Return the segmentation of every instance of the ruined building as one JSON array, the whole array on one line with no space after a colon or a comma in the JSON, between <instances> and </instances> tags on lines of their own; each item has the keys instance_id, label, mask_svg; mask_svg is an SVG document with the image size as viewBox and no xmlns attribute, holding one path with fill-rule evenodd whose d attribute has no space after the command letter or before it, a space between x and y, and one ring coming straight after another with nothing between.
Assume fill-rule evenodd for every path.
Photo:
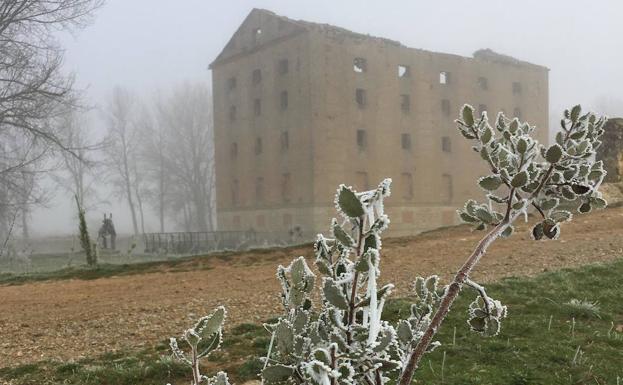
<instances>
[{"instance_id":1,"label":"ruined building","mask_svg":"<svg viewBox=\"0 0 623 385\"><path fill-rule=\"evenodd\" d=\"M604 127L605 132L602 138L603 144L597 149L597 159L604 161L604 167L607 172L604 182L616 183L623 182L623 118L614 118L608 120Z\"/></svg>"},{"instance_id":2,"label":"ruined building","mask_svg":"<svg viewBox=\"0 0 623 385\"><path fill-rule=\"evenodd\" d=\"M392 235L407 234L457 223L455 210L469 197L481 196L475 180L486 171L478 156L456 130L454 121L463 103L471 103L478 111L504 112L537 126L539 139L546 140L548 116L548 69L487 50L481 50L468 57L409 48L395 41L352 32L333 26L289 19L265 10L253 9L212 64L216 154L216 181L219 230L283 231L299 225L308 238L327 229L330 218L335 215L333 199L337 186L342 182L361 190L374 187L384 176L393 178L392 195L385 203L392 222L390 229Z\"/></svg>"}]
</instances>

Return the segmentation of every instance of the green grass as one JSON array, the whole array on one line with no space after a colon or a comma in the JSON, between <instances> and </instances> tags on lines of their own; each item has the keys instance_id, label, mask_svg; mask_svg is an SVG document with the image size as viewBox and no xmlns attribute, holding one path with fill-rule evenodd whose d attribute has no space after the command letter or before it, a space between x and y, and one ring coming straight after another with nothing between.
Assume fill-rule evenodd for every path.
<instances>
[{"instance_id":1,"label":"green grass","mask_svg":"<svg viewBox=\"0 0 623 385\"><path fill-rule=\"evenodd\" d=\"M487 287L489 295L509 305L509 317L503 322L501 334L493 338L484 338L469 331L466 322L466 306L476 295L468 289L464 290L438 336L443 346L425 357L415 379L417 384L451 385L594 384L618 384L623 384L623 333L613 331L613 325L623 325L623 259L612 263L547 273L531 279L519 278L508 279ZM188 369L169 358L166 345L145 351L117 353L71 363L45 362L11 368L0 369L0 380L11 381L13 385L48 384L106 384L162 385L167 383L182 384L189 382ZM236 383L255 378L261 367L257 357L264 353L269 342L269 336L260 325L242 323L226 334L223 349L210 357L206 364L207 371L227 370ZM397 299L387 305L384 318L394 321L407 312L409 300ZM573 298L599 303L599 316L591 312L581 312L567 303Z\"/></svg>"}]
</instances>

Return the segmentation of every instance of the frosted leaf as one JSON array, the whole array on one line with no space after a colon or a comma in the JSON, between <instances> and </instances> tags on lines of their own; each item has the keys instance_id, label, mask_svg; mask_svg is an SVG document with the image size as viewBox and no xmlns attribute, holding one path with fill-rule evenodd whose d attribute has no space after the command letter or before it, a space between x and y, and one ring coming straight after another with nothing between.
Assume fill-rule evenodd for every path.
<instances>
[{"instance_id":1,"label":"frosted leaf","mask_svg":"<svg viewBox=\"0 0 623 385\"><path fill-rule=\"evenodd\" d=\"M363 206L361 202L354 192L351 187L348 187L342 184L338 189L335 199L335 205L340 213L347 217L354 218L358 218L364 215L364 211Z\"/></svg>"},{"instance_id":2,"label":"frosted leaf","mask_svg":"<svg viewBox=\"0 0 623 385\"><path fill-rule=\"evenodd\" d=\"M265 367L261 374L263 381L267 384L275 384L287 381L294 373L295 369L294 367L280 364L277 364Z\"/></svg>"},{"instance_id":3,"label":"frosted leaf","mask_svg":"<svg viewBox=\"0 0 623 385\"><path fill-rule=\"evenodd\" d=\"M501 179L498 175L490 175L480 178L478 181L479 186L485 190L488 191L493 191L498 189L502 184L503 183Z\"/></svg>"},{"instance_id":4,"label":"frosted leaf","mask_svg":"<svg viewBox=\"0 0 623 385\"><path fill-rule=\"evenodd\" d=\"M189 365L193 363L188 359L184 353L178 346L177 340L174 338L170 338L170 342L169 344L173 354L175 358Z\"/></svg>"},{"instance_id":5,"label":"frosted leaf","mask_svg":"<svg viewBox=\"0 0 623 385\"><path fill-rule=\"evenodd\" d=\"M337 241L338 241L345 247L351 247L354 245L354 241L352 237L345 232L343 228L339 225L336 219L334 218L332 222L332 228L333 234Z\"/></svg>"},{"instance_id":6,"label":"frosted leaf","mask_svg":"<svg viewBox=\"0 0 623 385\"><path fill-rule=\"evenodd\" d=\"M473 126L474 124L474 109L471 105L467 104L465 104L462 109L462 114L463 122L468 126Z\"/></svg>"},{"instance_id":7,"label":"frosted leaf","mask_svg":"<svg viewBox=\"0 0 623 385\"><path fill-rule=\"evenodd\" d=\"M226 311L224 307L220 306L209 315L201 318L197 323L194 328L194 329L200 338L205 338L211 335L220 331L226 316Z\"/></svg>"},{"instance_id":8,"label":"frosted leaf","mask_svg":"<svg viewBox=\"0 0 623 385\"><path fill-rule=\"evenodd\" d=\"M331 278L325 278L324 280L323 291L324 297L331 305L335 306L340 309L344 310L348 310L348 302L346 298L341 290Z\"/></svg>"}]
</instances>

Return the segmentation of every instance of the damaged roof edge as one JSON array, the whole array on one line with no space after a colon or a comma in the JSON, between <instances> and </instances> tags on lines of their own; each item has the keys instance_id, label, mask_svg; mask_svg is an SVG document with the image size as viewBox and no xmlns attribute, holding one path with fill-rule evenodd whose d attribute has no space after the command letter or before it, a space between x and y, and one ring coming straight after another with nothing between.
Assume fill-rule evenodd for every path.
<instances>
[{"instance_id":1,"label":"damaged roof edge","mask_svg":"<svg viewBox=\"0 0 623 385\"><path fill-rule=\"evenodd\" d=\"M319 23L302 20L297 20L279 15L269 10L258 8L253 8L236 32L240 29L252 13L256 12L261 13L267 16L277 18L287 22L295 24L301 27L307 31L311 31L325 33L329 33L357 39L366 39L378 42L434 54L438 54L449 55L467 59L480 60L503 64L519 66L529 66L549 70L548 67L521 60L508 55L500 54L488 48L478 50L474 52L472 57L411 47L404 45L399 41L351 31L347 29L324 23ZM209 66L209 70L221 62L221 52L217 57ZM226 61L231 58L222 58Z\"/></svg>"},{"instance_id":2,"label":"damaged roof edge","mask_svg":"<svg viewBox=\"0 0 623 385\"><path fill-rule=\"evenodd\" d=\"M485 49L479 49L473 53L473 58L476 59L489 61L503 64L518 65L522 66L525 65L534 66L547 69L549 72L549 68L545 66L536 64L529 62L520 60L514 57L508 55L500 54L491 49L487 48Z\"/></svg>"}]
</instances>

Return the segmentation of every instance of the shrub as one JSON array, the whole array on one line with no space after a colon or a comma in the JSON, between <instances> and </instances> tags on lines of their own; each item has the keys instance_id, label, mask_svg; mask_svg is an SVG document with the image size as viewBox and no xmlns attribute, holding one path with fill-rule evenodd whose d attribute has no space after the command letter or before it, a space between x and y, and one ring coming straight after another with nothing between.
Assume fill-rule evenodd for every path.
<instances>
[{"instance_id":1,"label":"shrub","mask_svg":"<svg viewBox=\"0 0 623 385\"><path fill-rule=\"evenodd\" d=\"M265 384L288 383L321 385L354 384L381 385L390 381L403 385L409 385L422 357L440 344L434 337L464 285L475 290L477 296L468 309L468 323L471 329L485 336L494 336L499 332L502 319L507 315L507 307L487 295L485 288L470 279L471 272L496 238L512 236L513 222L533 208L542 218L532 230L534 240L555 239L560 235L562 223L573 218L570 212L559 208L561 201L577 200L580 214L607 205L597 190L605 174L602 163L593 161L604 121L589 113L582 115L579 105L565 112L561 123L562 129L553 145L544 147L531 137L534 127L499 114L492 128L485 112L476 120L472 106L465 105L457 122L460 133L471 141L491 173L477 181L487 194L484 204L470 199L458 213L461 219L479 230L489 230L448 285L440 288L438 276L416 278L412 289L415 300L407 317L392 324L381 318L384 305L393 288L391 284L380 286L381 235L390 223L382 203L390 194L391 180L386 179L374 190L358 192L344 185L339 186L334 201L341 218L331 221L330 238L319 234L314 245L316 266L320 278L311 270L302 256L286 267L280 265L277 270L284 313L277 321L265 325L272 335L267 354L263 360L262 379ZM314 308L312 301L314 288L320 289L320 301ZM196 333L190 330L183 337L191 344ZM193 365L195 361L175 353Z\"/></svg>"},{"instance_id":2,"label":"shrub","mask_svg":"<svg viewBox=\"0 0 623 385\"><path fill-rule=\"evenodd\" d=\"M95 245L91 241L85 218L85 212L79 201L77 196L75 196L78 211L79 225L79 238L81 246L86 256L86 261L88 266L93 266L97 265L97 254Z\"/></svg>"}]
</instances>

